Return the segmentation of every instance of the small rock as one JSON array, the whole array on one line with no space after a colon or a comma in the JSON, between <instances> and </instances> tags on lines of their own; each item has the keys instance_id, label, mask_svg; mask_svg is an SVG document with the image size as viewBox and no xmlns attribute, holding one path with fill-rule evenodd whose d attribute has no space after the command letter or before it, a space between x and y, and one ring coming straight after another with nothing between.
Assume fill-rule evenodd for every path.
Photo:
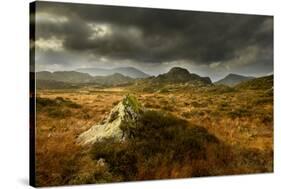
<instances>
[{"instance_id":1,"label":"small rock","mask_svg":"<svg viewBox=\"0 0 281 189\"><path fill-rule=\"evenodd\" d=\"M105 166L105 162L106 163L104 159L102 158L101 158L97 161L97 165L100 166Z\"/></svg>"}]
</instances>

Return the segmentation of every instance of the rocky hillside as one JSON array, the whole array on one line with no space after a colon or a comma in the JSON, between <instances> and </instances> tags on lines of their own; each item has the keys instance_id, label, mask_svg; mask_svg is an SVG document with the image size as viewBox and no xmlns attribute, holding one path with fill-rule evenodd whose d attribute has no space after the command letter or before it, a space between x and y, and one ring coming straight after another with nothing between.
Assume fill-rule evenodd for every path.
<instances>
[{"instance_id":1,"label":"rocky hillside","mask_svg":"<svg viewBox=\"0 0 281 189\"><path fill-rule=\"evenodd\" d=\"M171 69L170 70L170 71L164 74L161 74L154 78L152 78L153 83L154 82L161 83L195 83L197 82L207 84L212 84L212 83L209 77L202 77L196 74L192 73L191 73L186 69L179 67L175 67Z\"/></svg>"}]
</instances>

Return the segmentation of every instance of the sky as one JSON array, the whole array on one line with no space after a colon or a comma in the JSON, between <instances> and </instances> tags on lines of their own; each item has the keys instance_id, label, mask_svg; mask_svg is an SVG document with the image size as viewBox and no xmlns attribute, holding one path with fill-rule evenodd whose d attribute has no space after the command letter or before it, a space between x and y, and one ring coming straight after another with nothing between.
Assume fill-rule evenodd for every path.
<instances>
[{"instance_id":1,"label":"sky","mask_svg":"<svg viewBox=\"0 0 281 189\"><path fill-rule=\"evenodd\" d=\"M44 2L38 1L36 7L35 20L30 20L35 23L35 38L31 40L31 48L35 47L35 71L52 71L73 70L94 67L102 68L125 67L129 66L134 67L152 75L156 75L166 72L172 67L179 66L187 69L191 72L204 76L209 76L214 82L230 73L252 76L257 77L273 73L273 16L267 16L190 11L129 7L94 5L66 3Z\"/></svg>"}]
</instances>

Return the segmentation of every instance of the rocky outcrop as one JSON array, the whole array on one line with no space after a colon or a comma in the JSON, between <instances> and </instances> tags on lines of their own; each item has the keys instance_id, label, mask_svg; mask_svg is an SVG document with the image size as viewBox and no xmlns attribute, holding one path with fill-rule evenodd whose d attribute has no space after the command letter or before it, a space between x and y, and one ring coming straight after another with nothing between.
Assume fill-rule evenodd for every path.
<instances>
[{"instance_id":1,"label":"rocky outcrop","mask_svg":"<svg viewBox=\"0 0 281 189\"><path fill-rule=\"evenodd\" d=\"M170 71L164 74L161 74L154 78L152 78L152 81L158 83L201 83L207 85L208 85L212 84L211 79L208 77L202 77L196 74L192 73L191 73L186 69L179 67L175 67L171 69L170 70Z\"/></svg>"},{"instance_id":2,"label":"rocky outcrop","mask_svg":"<svg viewBox=\"0 0 281 189\"><path fill-rule=\"evenodd\" d=\"M101 124L92 126L90 129L81 134L78 138L78 143L83 144L92 144L98 141L108 138L112 138L119 141L124 140L134 134L130 131L137 126L140 117L143 111L142 107L134 96L128 95L112 109L108 117L101 122Z\"/></svg>"}]
</instances>

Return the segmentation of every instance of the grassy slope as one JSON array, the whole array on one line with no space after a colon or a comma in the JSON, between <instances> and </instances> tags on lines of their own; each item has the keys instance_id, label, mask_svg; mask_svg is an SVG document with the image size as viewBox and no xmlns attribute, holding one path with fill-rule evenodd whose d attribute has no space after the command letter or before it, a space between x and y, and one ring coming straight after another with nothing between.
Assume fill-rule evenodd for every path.
<instances>
[{"instance_id":1,"label":"grassy slope","mask_svg":"<svg viewBox=\"0 0 281 189\"><path fill-rule=\"evenodd\" d=\"M243 82L237 85L236 88L243 89L251 89L255 90L264 89L271 89L273 86L273 75L269 75L271 76L267 76L258 78Z\"/></svg>"}]
</instances>

